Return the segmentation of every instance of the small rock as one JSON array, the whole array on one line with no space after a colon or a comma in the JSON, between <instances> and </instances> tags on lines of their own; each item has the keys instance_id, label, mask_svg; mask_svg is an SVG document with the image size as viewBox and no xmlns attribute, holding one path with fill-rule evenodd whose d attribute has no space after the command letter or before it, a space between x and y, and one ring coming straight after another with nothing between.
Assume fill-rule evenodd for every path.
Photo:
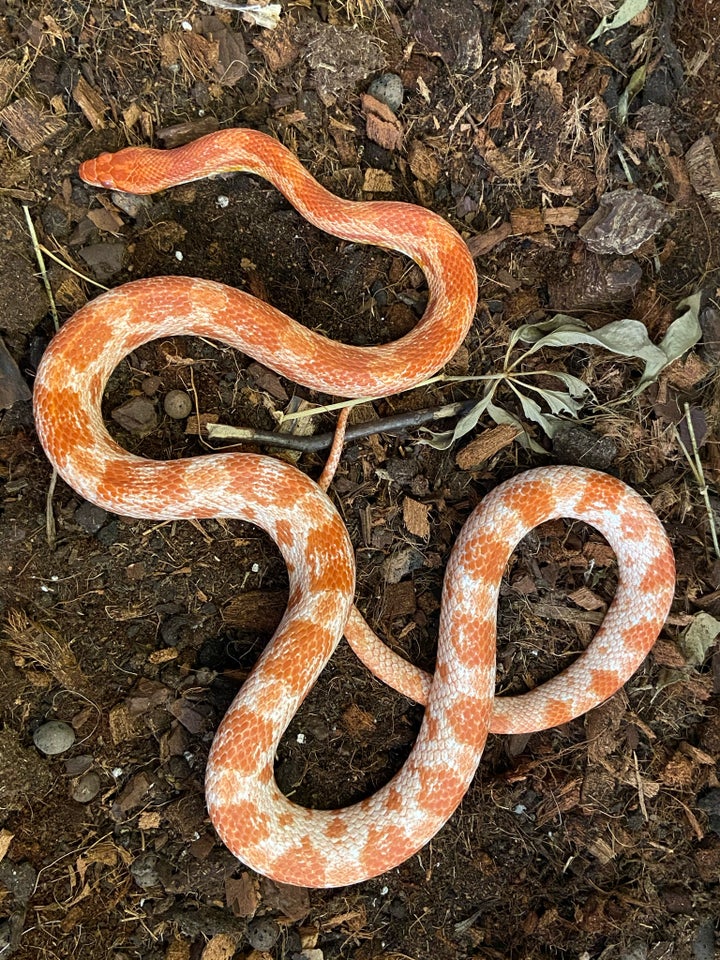
<instances>
[{"instance_id":1,"label":"small rock","mask_svg":"<svg viewBox=\"0 0 720 960\"><path fill-rule=\"evenodd\" d=\"M107 281L121 271L126 247L124 242L93 243L80 249L79 254L92 271L97 280L103 282Z\"/></svg>"},{"instance_id":2,"label":"small rock","mask_svg":"<svg viewBox=\"0 0 720 960\"><path fill-rule=\"evenodd\" d=\"M12 896L18 904L25 905L33 894L37 879L37 873L29 862L15 863L7 858L0 863L0 883Z\"/></svg>"},{"instance_id":3,"label":"small rock","mask_svg":"<svg viewBox=\"0 0 720 960\"><path fill-rule=\"evenodd\" d=\"M715 923L712 916L699 925L692 948L694 960L714 960L718 955L716 950Z\"/></svg>"},{"instance_id":4,"label":"small rock","mask_svg":"<svg viewBox=\"0 0 720 960\"><path fill-rule=\"evenodd\" d=\"M159 391L162 386L162 382L159 376L150 375L143 380L141 387L145 395L149 397L153 397Z\"/></svg>"},{"instance_id":5,"label":"small rock","mask_svg":"<svg viewBox=\"0 0 720 960\"><path fill-rule=\"evenodd\" d=\"M553 450L559 462L596 469L602 471L607 471L614 461L617 455L617 446L611 438L602 436L575 424L568 423L560 425L553 438Z\"/></svg>"},{"instance_id":6,"label":"small rock","mask_svg":"<svg viewBox=\"0 0 720 960\"><path fill-rule=\"evenodd\" d=\"M131 434L142 435L149 433L157 426L158 419L154 405L148 398L136 397L113 410L111 416L121 427Z\"/></svg>"},{"instance_id":7,"label":"small rock","mask_svg":"<svg viewBox=\"0 0 720 960\"><path fill-rule=\"evenodd\" d=\"M79 777L88 771L92 766L94 761L92 755L80 755L68 759L65 763L66 773L72 777Z\"/></svg>"},{"instance_id":8,"label":"small rock","mask_svg":"<svg viewBox=\"0 0 720 960\"><path fill-rule=\"evenodd\" d=\"M88 771L76 780L72 787L71 794L73 800L80 803L88 803L94 799L100 791L101 783L99 775L94 771Z\"/></svg>"},{"instance_id":9,"label":"small rock","mask_svg":"<svg viewBox=\"0 0 720 960\"><path fill-rule=\"evenodd\" d=\"M74 518L77 524L89 534L95 534L102 528L107 521L109 515L104 509L91 503L86 501L78 507L74 514Z\"/></svg>"},{"instance_id":10,"label":"small rock","mask_svg":"<svg viewBox=\"0 0 720 960\"><path fill-rule=\"evenodd\" d=\"M146 852L133 861L129 869L137 885L142 889L146 890L160 885L160 877L158 871L158 863L159 859L157 855L151 852Z\"/></svg>"},{"instance_id":11,"label":"small rock","mask_svg":"<svg viewBox=\"0 0 720 960\"><path fill-rule=\"evenodd\" d=\"M97 534L97 540L104 546L110 546L118 540L119 534L119 525L117 519L113 518L110 522L103 527Z\"/></svg>"},{"instance_id":12,"label":"small rock","mask_svg":"<svg viewBox=\"0 0 720 960\"><path fill-rule=\"evenodd\" d=\"M173 419L181 420L188 417L192 409L192 398L184 391L176 389L168 392L164 400L163 406L166 414Z\"/></svg>"},{"instance_id":13,"label":"small rock","mask_svg":"<svg viewBox=\"0 0 720 960\"><path fill-rule=\"evenodd\" d=\"M182 646L187 644L191 640L193 635L192 626L188 617L182 614L177 614L169 618L162 623L160 629L160 634L163 641L167 646Z\"/></svg>"},{"instance_id":14,"label":"small rock","mask_svg":"<svg viewBox=\"0 0 720 960\"><path fill-rule=\"evenodd\" d=\"M0 338L0 409L9 409L18 402L29 400L31 396L31 392L18 367L5 345L4 341Z\"/></svg>"},{"instance_id":15,"label":"small rock","mask_svg":"<svg viewBox=\"0 0 720 960\"><path fill-rule=\"evenodd\" d=\"M720 359L720 310L711 304L707 304L701 311L699 319L703 335L701 354L702 359L711 364L717 363Z\"/></svg>"},{"instance_id":16,"label":"small rock","mask_svg":"<svg viewBox=\"0 0 720 960\"><path fill-rule=\"evenodd\" d=\"M70 222L66 213L61 207L52 202L46 205L41 215L41 220L46 233L59 240L65 240L69 237L70 231Z\"/></svg>"},{"instance_id":17,"label":"small rock","mask_svg":"<svg viewBox=\"0 0 720 960\"><path fill-rule=\"evenodd\" d=\"M378 475L384 479L388 479L400 484L408 484L418 473L420 468L416 460L397 457L392 457L385 462L385 466L377 471Z\"/></svg>"},{"instance_id":18,"label":"small rock","mask_svg":"<svg viewBox=\"0 0 720 960\"><path fill-rule=\"evenodd\" d=\"M403 84L401 79L397 74L391 73L384 73L373 81L368 88L368 93L373 97L388 106L393 113L397 113L402 104L404 92Z\"/></svg>"},{"instance_id":19,"label":"small rock","mask_svg":"<svg viewBox=\"0 0 720 960\"><path fill-rule=\"evenodd\" d=\"M409 546L398 550L392 554L383 562L382 567L386 584L397 584L406 576L422 567L424 563L423 555L416 548Z\"/></svg>"},{"instance_id":20,"label":"small rock","mask_svg":"<svg viewBox=\"0 0 720 960\"><path fill-rule=\"evenodd\" d=\"M708 816L708 827L712 831L720 835L720 788L712 788L704 794L697 804Z\"/></svg>"},{"instance_id":21,"label":"small rock","mask_svg":"<svg viewBox=\"0 0 720 960\"><path fill-rule=\"evenodd\" d=\"M280 933L280 928L278 924L270 918L257 918L250 921L247 928L247 938L250 945L255 949L261 951L268 951L275 944L279 937Z\"/></svg>"},{"instance_id":22,"label":"small rock","mask_svg":"<svg viewBox=\"0 0 720 960\"><path fill-rule=\"evenodd\" d=\"M152 202L149 197L115 191L114 190L111 194L111 200L116 207L124 212L129 216L135 219L140 215L142 211L150 209Z\"/></svg>"},{"instance_id":23,"label":"small rock","mask_svg":"<svg viewBox=\"0 0 720 960\"><path fill-rule=\"evenodd\" d=\"M44 724L37 729L33 735L33 741L38 750L48 756L58 755L68 750L75 741L75 732L70 725L61 721L53 720Z\"/></svg>"}]
</instances>

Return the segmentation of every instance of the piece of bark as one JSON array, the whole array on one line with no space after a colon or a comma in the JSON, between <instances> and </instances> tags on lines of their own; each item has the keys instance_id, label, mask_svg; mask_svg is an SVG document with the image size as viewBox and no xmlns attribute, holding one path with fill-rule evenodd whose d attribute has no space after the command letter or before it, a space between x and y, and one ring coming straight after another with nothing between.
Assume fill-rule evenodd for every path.
<instances>
[{"instance_id":1,"label":"piece of bark","mask_svg":"<svg viewBox=\"0 0 720 960\"><path fill-rule=\"evenodd\" d=\"M629 258L618 258L614 259L589 256L578 265L571 268L570 272L549 281L548 286L551 310L571 310L584 309L632 299L636 292L642 277L642 269L637 262Z\"/></svg>"},{"instance_id":2,"label":"piece of bark","mask_svg":"<svg viewBox=\"0 0 720 960\"><path fill-rule=\"evenodd\" d=\"M104 115L108 108L99 93L81 75L72 91L73 98L95 131L103 130L106 125Z\"/></svg>"},{"instance_id":3,"label":"piece of bark","mask_svg":"<svg viewBox=\"0 0 720 960\"><path fill-rule=\"evenodd\" d=\"M385 104L368 94L364 94L362 98L362 109L366 119L366 131L368 138L385 149L391 151L399 149L402 144L403 131L400 122L391 109Z\"/></svg>"},{"instance_id":4,"label":"piece of bark","mask_svg":"<svg viewBox=\"0 0 720 960\"><path fill-rule=\"evenodd\" d=\"M600 254L618 254L625 256L635 251L659 231L672 215L670 211L662 202L638 189L619 189L606 194L600 200L599 208L580 229L579 235L592 252Z\"/></svg>"},{"instance_id":5,"label":"piece of bark","mask_svg":"<svg viewBox=\"0 0 720 960\"><path fill-rule=\"evenodd\" d=\"M488 459L507 446L522 432L516 427L510 424L504 424L484 431L456 454L455 462L461 470L470 470L477 469L484 465Z\"/></svg>"},{"instance_id":6,"label":"piece of bark","mask_svg":"<svg viewBox=\"0 0 720 960\"><path fill-rule=\"evenodd\" d=\"M720 165L710 137L704 135L692 145L685 154L685 162L689 179L695 191L704 197L714 213L720 214Z\"/></svg>"},{"instance_id":7,"label":"piece of bark","mask_svg":"<svg viewBox=\"0 0 720 960\"><path fill-rule=\"evenodd\" d=\"M491 250L496 246L511 236L513 232L511 224L507 221L472 238L466 243L473 258L487 254Z\"/></svg>"},{"instance_id":8,"label":"piece of bark","mask_svg":"<svg viewBox=\"0 0 720 960\"><path fill-rule=\"evenodd\" d=\"M545 225L543 214L539 208L516 208L510 212L510 221L513 233L520 236L543 232Z\"/></svg>"},{"instance_id":9,"label":"piece of bark","mask_svg":"<svg viewBox=\"0 0 720 960\"><path fill-rule=\"evenodd\" d=\"M554 208L548 208L543 211L543 221L546 226L559 227L568 227L573 225L577 222L579 215L579 208L568 205Z\"/></svg>"},{"instance_id":10,"label":"piece of bark","mask_svg":"<svg viewBox=\"0 0 720 960\"><path fill-rule=\"evenodd\" d=\"M430 506L422 503L406 496L403 502L403 518L404 524L408 532L425 540L429 539L430 533L430 529L428 517L430 510Z\"/></svg>"},{"instance_id":11,"label":"piece of bark","mask_svg":"<svg viewBox=\"0 0 720 960\"><path fill-rule=\"evenodd\" d=\"M431 147L421 141L416 140L411 143L408 152L408 160L412 173L416 178L429 184L433 187L438 183L442 169L440 162Z\"/></svg>"},{"instance_id":12,"label":"piece of bark","mask_svg":"<svg viewBox=\"0 0 720 960\"><path fill-rule=\"evenodd\" d=\"M224 607L222 614L224 622L242 631L251 631L266 635L272 634L280 623L287 604L287 592L279 589L269 591L247 591L239 594Z\"/></svg>"},{"instance_id":13,"label":"piece of bark","mask_svg":"<svg viewBox=\"0 0 720 960\"><path fill-rule=\"evenodd\" d=\"M202 33L210 40L218 44L218 59L214 66L214 72L221 86L232 86L247 75L249 71L249 63L242 35L228 28L217 16L209 15L201 17Z\"/></svg>"},{"instance_id":14,"label":"piece of bark","mask_svg":"<svg viewBox=\"0 0 720 960\"><path fill-rule=\"evenodd\" d=\"M60 133L66 126L66 122L49 111L44 110L28 98L23 97L16 100L0 111L0 122L21 149L27 152L32 152Z\"/></svg>"},{"instance_id":15,"label":"piece of bark","mask_svg":"<svg viewBox=\"0 0 720 960\"><path fill-rule=\"evenodd\" d=\"M159 129L156 134L157 138L167 150L183 145L209 133L214 132L219 129L219 123L216 117L207 116L199 119L188 121Z\"/></svg>"}]
</instances>

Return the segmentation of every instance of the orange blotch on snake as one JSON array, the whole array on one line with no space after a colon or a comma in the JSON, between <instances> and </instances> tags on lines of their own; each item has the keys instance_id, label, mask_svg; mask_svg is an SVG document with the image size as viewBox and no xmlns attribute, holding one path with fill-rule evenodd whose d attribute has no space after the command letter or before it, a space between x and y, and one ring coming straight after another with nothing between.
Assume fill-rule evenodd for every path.
<instances>
[{"instance_id":1,"label":"orange blotch on snake","mask_svg":"<svg viewBox=\"0 0 720 960\"><path fill-rule=\"evenodd\" d=\"M537 729L544 729L563 724L571 719L571 711L567 702L556 698L547 698L543 704L542 715L541 719L542 727Z\"/></svg>"},{"instance_id":2,"label":"orange blotch on snake","mask_svg":"<svg viewBox=\"0 0 720 960\"><path fill-rule=\"evenodd\" d=\"M389 862L396 862L398 858L402 859L411 854L413 848L401 826L391 823L378 826L372 825L367 830L360 856L363 867L368 876L374 876L388 868Z\"/></svg>"},{"instance_id":3,"label":"orange blotch on snake","mask_svg":"<svg viewBox=\"0 0 720 960\"><path fill-rule=\"evenodd\" d=\"M657 590L659 584L670 581L671 583L674 578L674 561L670 549L668 545L658 556L654 558L648 566L640 582L640 590L646 593L652 593Z\"/></svg>"},{"instance_id":4,"label":"orange blotch on snake","mask_svg":"<svg viewBox=\"0 0 720 960\"><path fill-rule=\"evenodd\" d=\"M396 813L402 810L405 804L403 793L395 785L391 785L388 789L386 797L386 809L392 813Z\"/></svg>"},{"instance_id":5,"label":"orange blotch on snake","mask_svg":"<svg viewBox=\"0 0 720 960\"><path fill-rule=\"evenodd\" d=\"M627 510L622 514L621 521L621 531L622 535L625 540L642 541L647 537L647 516L642 512Z\"/></svg>"},{"instance_id":6,"label":"orange blotch on snake","mask_svg":"<svg viewBox=\"0 0 720 960\"><path fill-rule=\"evenodd\" d=\"M650 621L644 620L634 624L628 624L625 629L623 635L623 643L638 656L643 656L649 651L657 637L658 633L658 625L657 621Z\"/></svg>"},{"instance_id":7,"label":"orange blotch on snake","mask_svg":"<svg viewBox=\"0 0 720 960\"><path fill-rule=\"evenodd\" d=\"M494 532L483 532L479 547L479 554L476 568L478 577L482 579L483 583L492 583L501 578L512 552L512 545L508 542L507 531L502 530Z\"/></svg>"},{"instance_id":8,"label":"orange blotch on snake","mask_svg":"<svg viewBox=\"0 0 720 960\"><path fill-rule=\"evenodd\" d=\"M216 828L232 851L237 853L249 847L256 847L270 838L272 833L269 821L257 804L246 800L234 801L231 797L222 795L221 790L219 798L210 811Z\"/></svg>"},{"instance_id":9,"label":"orange blotch on snake","mask_svg":"<svg viewBox=\"0 0 720 960\"><path fill-rule=\"evenodd\" d=\"M445 710L445 720L450 727L457 742L481 750L487 737L490 707L486 701L474 699L468 696L461 700L457 700Z\"/></svg>"},{"instance_id":10,"label":"orange blotch on snake","mask_svg":"<svg viewBox=\"0 0 720 960\"><path fill-rule=\"evenodd\" d=\"M608 698L615 693L621 684L621 680L618 676L617 671L595 669L591 672L589 686L597 698L599 703Z\"/></svg>"},{"instance_id":11,"label":"orange blotch on snake","mask_svg":"<svg viewBox=\"0 0 720 960\"><path fill-rule=\"evenodd\" d=\"M345 819L342 815L335 815L329 822L326 829L327 836L332 839L340 839L345 837L348 833L348 826Z\"/></svg>"},{"instance_id":12,"label":"orange blotch on snake","mask_svg":"<svg viewBox=\"0 0 720 960\"><path fill-rule=\"evenodd\" d=\"M627 499L627 491L622 482L606 474L594 473L592 482L583 483L582 494L576 504L577 514L593 513L600 509L610 509L616 512L618 500Z\"/></svg>"},{"instance_id":13,"label":"orange blotch on snake","mask_svg":"<svg viewBox=\"0 0 720 960\"><path fill-rule=\"evenodd\" d=\"M275 525L274 534L274 538L279 548L283 552L288 550L293 546L294 536L292 526L288 520L278 520Z\"/></svg>"},{"instance_id":14,"label":"orange blotch on snake","mask_svg":"<svg viewBox=\"0 0 720 960\"><path fill-rule=\"evenodd\" d=\"M278 856L272 858L268 864L268 873L282 882L292 882L292 878L302 875L306 884L323 886L325 871L319 863L315 847L310 837L304 834L300 839Z\"/></svg>"},{"instance_id":15,"label":"orange blotch on snake","mask_svg":"<svg viewBox=\"0 0 720 960\"><path fill-rule=\"evenodd\" d=\"M467 787L467 782L453 770L446 766L439 768L427 768L422 771L417 803L421 810L425 810L440 819L447 819L458 805Z\"/></svg>"},{"instance_id":16,"label":"orange blotch on snake","mask_svg":"<svg viewBox=\"0 0 720 960\"><path fill-rule=\"evenodd\" d=\"M274 725L268 720L246 709L241 708L233 711L230 722L226 716L218 731L215 742L219 746L213 746L212 761L215 771L224 771L229 784L233 784L237 776L244 778L254 776L267 765L261 762L264 745L273 742Z\"/></svg>"}]
</instances>

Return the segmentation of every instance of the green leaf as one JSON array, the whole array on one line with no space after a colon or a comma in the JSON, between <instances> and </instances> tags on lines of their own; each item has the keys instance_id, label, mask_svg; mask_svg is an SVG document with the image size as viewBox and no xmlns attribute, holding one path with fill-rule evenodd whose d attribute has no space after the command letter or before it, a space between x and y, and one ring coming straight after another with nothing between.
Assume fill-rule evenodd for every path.
<instances>
[{"instance_id":1,"label":"green leaf","mask_svg":"<svg viewBox=\"0 0 720 960\"><path fill-rule=\"evenodd\" d=\"M594 399L596 399L594 393L590 387L580 379L563 371L547 370L546 373L560 380L567 388L569 393L574 397L581 397L589 394Z\"/></svg>"},{"instance_id":2,"label":"green leaf","mask_svg":"<svg viewBox=\"0 0 720 960\"><path fill-rule=\"evenodd\" d=\"M548 406L553 414L568 413L575 418L583 405L575 400L566 392L537 387L526 384L524 388L529 389L538 394Z\"/></svg>"},{"instance_id":3,"label":"green leaf","mask_svg":"<svg viewBox=\"0 0 720 960\"><path fill-rule=\"evenodd\" d=\"M474 430L483 414L492 400L494 390L490 387L484 396L468 411L458 420L453 430L439 432L435 432L423 427L421 433L427 434L427 437L421 437L418 441L439 450L446 450L457 440Z\"/></svg>"},{"instance_id":4,"label":"green leaf","mask_svg":"<svg viewBox=\"0 0 720 960\"><path fill-rule=\"evenodd\" d=\"M699 321L700 294L696 293L682 301L678 306L685 309L683 314L672 323L659 346L651 342L645 325L638 320L626 319L611 322L593 331L583 322L563 314L558 314L548 320L538 324L526 325L519 329L519 338L533 344L527 355L545 347L571 347L584 345L599 346L615 354L642 360L645 366L640 380L633 394L634 397L656 380L662 369L681 356L699 340L701 333Z\"/></svg>"},{"instance_id":5,"label":"green leaf","mask_svg":"<svg viewBox=\"0 0 720 960\"><path fill-rule=\"evenodd\" d=\"M699 317L701 298L701 293L698 292L690 296L678 304L678 309L685 308L685 311L672 322L659 345L666 357L668 364L679 358L696 344L700 338L702 333Z\"/></svg>"},{"instance_id":6,"label":"green leaf","mask_svg":"<svg viewBox=\"0 0 720 960\"><path fill-rule=\"evenodd\" d=\"M635 97L644 87L647 76L647 64L643 64L634 71L627 85L618 100L617 112L618 122L622 125L626 124L630 104Z\"/></svg>"},{"instance_id":7,"label":"green leaf","mask_svg":"<svg viewBox=\"0 0 720 960\"><path fill-rule=\"evenodd\" d=\"M589 37L587 42L590 43L608 31L616 29L627 23L644 10L648 4L648 0L626 0L621 5L611 20L607 17L603 17L595 32Z\"/></svg>"}]
</instances>

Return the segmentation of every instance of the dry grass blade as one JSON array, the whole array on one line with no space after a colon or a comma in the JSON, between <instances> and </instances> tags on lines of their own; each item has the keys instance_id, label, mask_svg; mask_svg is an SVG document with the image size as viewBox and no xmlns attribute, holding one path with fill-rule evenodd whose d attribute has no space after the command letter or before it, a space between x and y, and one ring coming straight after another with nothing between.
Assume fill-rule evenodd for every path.
<instances>
[{"instance_id":1,"label":"dry grass blade","mask_svg":"<svg viewBox=\"0 0 720 960\"><path fill-rule=\"evenodd\" d=\"M679 432L676 431L679 445L687 460L704 502L708 519L709 528L716 557L720 560L720 546L713 508L710 499L708 486L706 482L703 468L691 415L689 404L684 404L685 421L691 442L692 451L688 451Z\"/></svg>"}]
</instances>

